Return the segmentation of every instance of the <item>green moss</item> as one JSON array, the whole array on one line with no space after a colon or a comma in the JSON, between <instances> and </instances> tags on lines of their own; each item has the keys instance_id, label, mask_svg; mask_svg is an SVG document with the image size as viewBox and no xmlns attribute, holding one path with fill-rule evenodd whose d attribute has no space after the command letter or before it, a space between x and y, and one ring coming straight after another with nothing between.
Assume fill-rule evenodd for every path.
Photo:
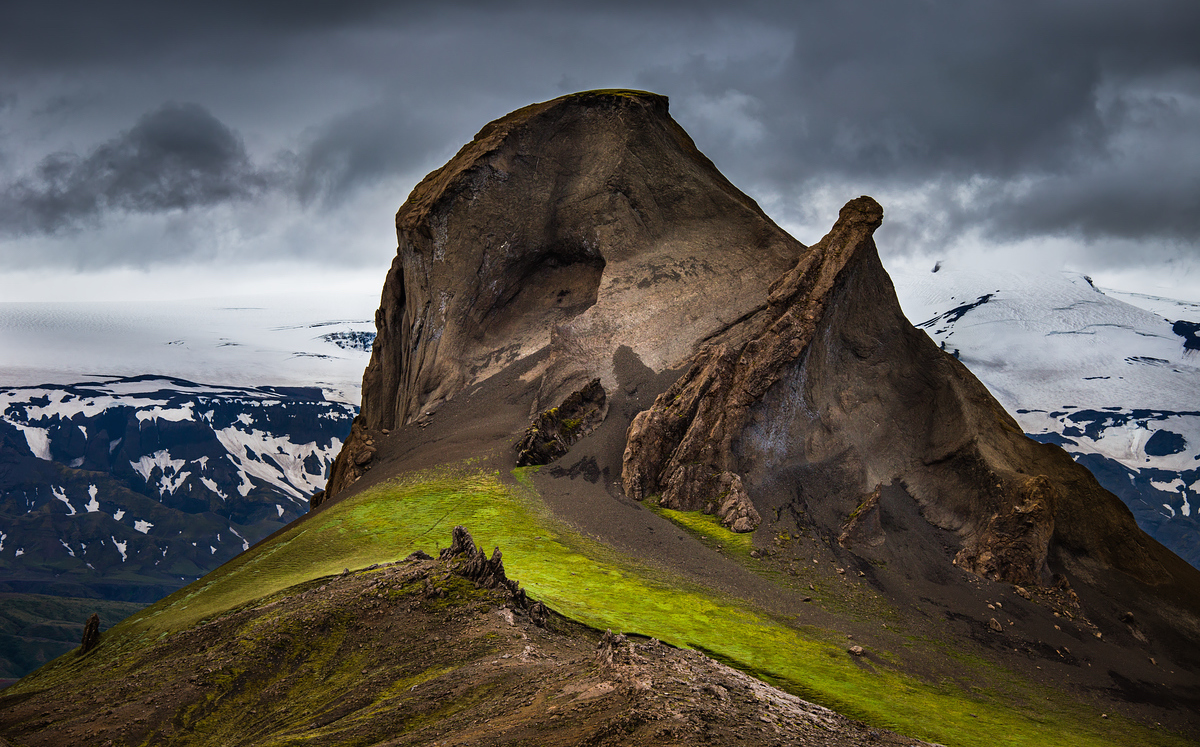
<instances>
[{"instance_id":1,"label":"green moss","mask_svg":"<svg viewBox=\"0 0 1200 747\"><path fill-rule=\"evenodd\" d=\"M655 513L671 521L687 531L710 547L721 547L722 551L746 558L750 558L750 552L754 550L753 533L737 533L723 526L717 516L697 511L687 512L664 508L656 502L645 504Z\"/></svg>"}]
</instances>

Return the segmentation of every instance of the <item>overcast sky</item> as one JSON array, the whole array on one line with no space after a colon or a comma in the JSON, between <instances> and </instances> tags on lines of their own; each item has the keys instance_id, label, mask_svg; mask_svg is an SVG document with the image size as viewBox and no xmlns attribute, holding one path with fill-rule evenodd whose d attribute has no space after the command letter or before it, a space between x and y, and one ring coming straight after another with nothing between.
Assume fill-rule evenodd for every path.
<instances>
[{"instance_id":1,"label":"overcast sky","mask_svg":"<svg viewBox=\"0 0 1200 747\"><path fill-rule=\"evenodd\" d=\"M887 263L949 261L1087 271L1107 283L1200 297L1200 5L1194 0L937 2L933 0L725 3L590 2L585 4L462 2L60 2L7 2L0 9L0 273L0 300L191 296L292 288L314 293L325 283L377 292L396 245L391 217L418 179L444 162L486 122L528 103L587 88L644 88L670 96L672 114L728 177L806 244L819 240L846 199L869 193L884 205L887 217L876 238Z\"/></svg>"}]
</instances>

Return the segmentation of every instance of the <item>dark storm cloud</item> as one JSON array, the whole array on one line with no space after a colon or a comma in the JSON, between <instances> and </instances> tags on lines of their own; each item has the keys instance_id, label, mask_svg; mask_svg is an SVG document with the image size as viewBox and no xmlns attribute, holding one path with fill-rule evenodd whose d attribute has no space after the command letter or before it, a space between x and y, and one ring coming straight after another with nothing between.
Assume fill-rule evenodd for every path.
<instances>
[{"instance_id":1,"label":"dark storm cloud","mask_svg":"<svg viewBox=\"0 0 1200 747\"><path fill-rule=\"evenodd\" d=\"M0 227L11 233L50 233L92 221L106 211L118 210L139 213L152 213L195 208L249 197L265 189L272 177L254 168L239 137L198 104L170 104L143 115L131 129L104 143L85 156L60 151L44 158L32 174L19 179L0 192Z\"/></svg>"},{"instance_id":2,"label":"dark storm cloud","mask_svg":"<svg viewBox=\"0 0 1200 747\"><path fill-rule=\"evenodd\" d=\"M61 2L9 3L0 14L0 70L27 86L10 86L26 100L37 90L46 121L80 121L65 106L95 107L112 89L139 90L161 70L165 98L199 100L219 111L266 154L255 162L232 129L193 110L197 163L145 156L133 145L147 119L115 139L112 126L79 155L36 156L40 163L1 191L0 223L26 231L46 231L106 216L109 211L152 212L227 203L273 192L299 201L313 221L328 219L350 197L399 176L410 178L437 166L489 119L572 88L632 86L668 94L676 117L735 184L774 205L781 218L813 223L815 206L865 193L911 196L910 212L891 209L882 233L903 251L973 232L995 241L1054 236L1095 243L1114 239L1157 243L1195 254L1200 236L1200 3L1190 0L905 1L721 2L460 2L424 3L363 0L245 3ZM362 89L326 109L316 84ZM228 88L261 74L262 98ZM78 71L99 71L86 87L61 84ZM299 113L293 120L259 115L275 108ZM175 83L190 86L186 94L169 92Z\"/></svg>"},{"instance_id":3,"label":"dark storm cloud","mask_svg":"<svg viewBox=\"0 0 1200 747\"><path fill-rule=\"evenodd\" d=\"M1200 163L1200 117L1195 107L1200 71L1200 5L1191 2L1113 3L872 3L851 1L798 7L780 22L795 33L794 51L777 70L755 70L752 62L717 66L699 53L685 68L650 71L643 77L648 86L674 90L682 104L689 97L719 97L733 91L748 97L763 135L749 144L722 143L713 157L742 184L757 183L802 199L832 184L894 190L909 186L946 190L941 202L948 231L981 224L996 235L1072 234L1087 238L1145 236L1199 240L1200 229L1193 206L1200 205L1200 181L1193 177ZM1141 137L1160 142L1176 154L1172 160L1144 152ZM984 183L965 204L955 193L972 180ZM719 116L699 126L698 138L722 124ZM1120 98L1122 90L1145 88L1153 95ZM1171 119L1171 127L1145 126Z\"/></svg>"},{"instance_id":4,"label":"dark storm cloud","mask_svg":"<svg viewBox=\"0 0 1200 747\"><path fill-rule=\"evenodd\" d=\"M444 124L421 114L419 107L394 98L338 117L310 132L303 145L289 161L293 170L292 177L297 196L305 205L319 199L326 207L335 205L354 190L375 184L387 177L417 169L431 170L441 164L436 159L440 156L444 161L452 153L445 138Z\"/></svg>"}]
</instances>

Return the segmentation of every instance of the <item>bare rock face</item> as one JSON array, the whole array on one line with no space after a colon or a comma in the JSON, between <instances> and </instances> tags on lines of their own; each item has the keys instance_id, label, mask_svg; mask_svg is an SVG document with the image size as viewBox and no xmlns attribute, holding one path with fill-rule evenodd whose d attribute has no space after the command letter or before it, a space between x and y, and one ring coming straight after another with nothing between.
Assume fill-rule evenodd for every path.
<instances>
[{"instance_id":1,"label":"bare rock face","mask_svg":"<svg viewBox=\"0 0 1200 747\"><path fill-rule=\"evenodd\" d=\"M529 427L518 444L517 466L544 465L552 462L565 454L573 444L593 430L603 419L606 412L607 397L599 379L594 379L582 389L573 393L560 405L540 413Z\"/></svg>"},{"instance_id":2,"label":"bare rock face","mask_svg":"<svg viewBox=\"0 0 1200 747\"><path fill-rule=\"evenodd\" d=\"M737 531L751 531L761 520L735 471L734 443L744 429L752 407L757 404L810 343L840 272L857 252L875 249L870 236L882 221L882 208L868 196L847 203L833 231L801 257L797 265L771 285L767 308L742 325L750 332L744 342L712 345L696 355L688 372L657 400L653 408L638 415L630 426L623 464L623 478L626 494L639 499L660 491L662 506L683 510L703 510L720 515L723 523Z\"/></svg>"},{"instance_id":3,"label":"bare rock face","mask_svg":"<svg viewBox=\"0 0 1200 747\"><path fill-rule=\"evenodd\" d=\"M86 621L81 640L81 644L78 651L80 655L86 654L97 646L100 640L100 623L98 613L93 613Z\"/></svg>"},{"instance_id":4,"label":"bare rock face","mask_svg":"<svg viewBox=\"0 0 1200 747\"><path fill-rule=\"evenodd\" d=\"M794 263L803 246L776 226L752 200L729 183L669 116L667 98L638 91L599 91L572 95L523 108L487 125L448 163L422 180L396 215L398 250L386 280L376 316L377 335L364 379L361 417L368 430L391 429L429 417L443 402L519 360L540 352L546 355L530 416L558 404L596 378L607 392L616 387L612 353L626 344L655 372L683 365L700 344L766 303L767 285ZM349 454L356 450L354 433L334 470L332 496L349 484Z\"/></svg>"}]
</instances>

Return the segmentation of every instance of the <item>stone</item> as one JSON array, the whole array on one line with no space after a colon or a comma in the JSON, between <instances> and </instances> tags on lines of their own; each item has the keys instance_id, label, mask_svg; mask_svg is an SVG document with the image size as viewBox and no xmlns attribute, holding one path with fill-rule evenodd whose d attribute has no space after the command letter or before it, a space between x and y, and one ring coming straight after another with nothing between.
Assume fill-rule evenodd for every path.
<instances>
[{"instance_id":1,"label":"stone","mask_svg":"<svg viewBox=\"0 0 1200 747\"><path fill-rule=\"evenodd\" d=\"M595 429L603 421L607 408L606 394L599 379L593 379L585 387L572 393L558 406L542 412L531 423L516 446L518 453L517 466L544 465L551 463L567 453L572 445Z\"/></svg>"},{"instance_id":2,"label":"stone","mask_svg":"<svg viewBox=\"0 0 1200 747\"><path fill-rule=\"evenodd\" d=\"M80 646L78 651L80 655L86 654L97 646L100 640L100 621L97 613L92 613L88 618L85 624Z\"/></svg>"}]
</instances>

